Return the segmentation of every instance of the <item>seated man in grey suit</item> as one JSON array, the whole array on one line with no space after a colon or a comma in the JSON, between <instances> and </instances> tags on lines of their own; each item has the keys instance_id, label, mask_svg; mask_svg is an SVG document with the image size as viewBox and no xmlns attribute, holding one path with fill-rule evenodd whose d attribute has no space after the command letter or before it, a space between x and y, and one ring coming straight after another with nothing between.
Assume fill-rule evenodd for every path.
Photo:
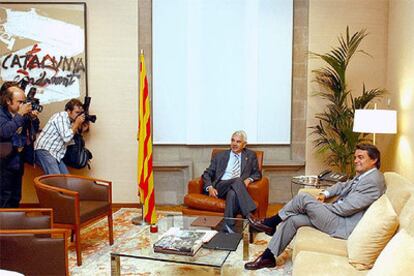
<instances>
[{"instance_id":1,"label":"seated man in grey suit","mask_svg":"<svg viewBox=\"0 0 414 276\"><path fill-rule=\"evenodd\" d=\"M383 174L379 171L380 165L380 152L374 145L368 144L358 144L354 156L354 160L356 175L354 179L344 182L340 182L330 187L324 191L316 198L307 193L299 193L279 211L277 215L263 220L259 220L254 218L248 218L251 226L257 230L273 236L266 250L256 260L245 264L245 269L252 270L276 266L275 257L281 254L293 238L298 228L304 226L311 226L334 237L343 239L347 239L369 206L385 192L385 184ZM338 195L338 199L332 203L324 203L325 199L330 198Z\"/></svg>"},{"instance_id":2,"label":"seated man in grey suit","mask_svg":"<svg viewBox=\"0 0 414 276\"><path fill-rule=\"evenodd\" d=\"M246 133L243 131L235 131L231 138L231 149L216 154L212 159L209 167L204 172L202 176L204 185L203 190L212 197L226 199L226 203L224 217L234 217L240 213L246 218L256 209L256 205L247 190L247 186L251 183L261 178L261 174L258 168L258 162L255 152L245 148L247 141Z\"/></svg>"}]
</instances>

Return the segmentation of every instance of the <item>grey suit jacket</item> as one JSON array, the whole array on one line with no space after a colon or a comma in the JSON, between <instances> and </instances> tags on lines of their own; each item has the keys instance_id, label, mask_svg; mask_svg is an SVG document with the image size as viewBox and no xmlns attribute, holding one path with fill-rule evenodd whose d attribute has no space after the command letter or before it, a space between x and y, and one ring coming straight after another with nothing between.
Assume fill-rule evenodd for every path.
<instances>
[{"instance_id":1,"label":"grey suit jacket","mask_svg":"<svg viewBox=\"0 0 414 276\"><path fill-rule=\"evenodd\" d=\"M341 217L340 220L340 224L333 236L341 238L347 238L351 233L369 206L384 193L386 189L385 182L383 175L379 170L375 169L374 171L362 177L356 184L352 190L352 180L345 182L340 182L328 188L329 197L339 196L341 200L338 200L331 204L326 204L326 207L334 213Z\"/></svg>"},{"instance_id":2,"label":"grey suit jacket","mask_svg":"<svg viewBox=\"0 0 414 276\"><path fill-rule=\"evenodd\" d=\"M226 150L215 155L212 159L210 165L204 172L202 176L203 184L203 192L209 185L215 187L218 182L224 174L229 160L231 150ZM244 180L250 177L255 181L261 179L261 173L258 168L258 163L256 153L248 149L244 149L241 153L241 170L240 179Z\"/></svg>"}]
</instances>

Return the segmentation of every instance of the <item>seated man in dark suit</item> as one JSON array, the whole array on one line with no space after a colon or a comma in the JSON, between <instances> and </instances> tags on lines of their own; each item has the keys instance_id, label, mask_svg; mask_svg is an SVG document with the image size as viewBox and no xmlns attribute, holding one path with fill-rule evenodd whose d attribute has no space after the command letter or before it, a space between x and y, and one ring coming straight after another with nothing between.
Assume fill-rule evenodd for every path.
<instances>
[{"instance_id":1,"label":"seated man in dark suit","mask_svg":"<svg viewBox=\"0 0 414 276\"><path fill-rule=\"evenodd\" d=\"M202 189L212 197L226 199L226 205L224 215L226 217L233 217L241 213L244 217L248 217L252 212L256 210L256 206L253 200L247 190L247 186L251 183L261 178L261 174L258 168L258 162L255 152L245 148L247 141L246 133L243 131L235 131L231 138L231 149L218 153L212 158L210 166L206 169L202 176L204 185Z\"/></svg>"},{"instance_id":2,"label":"seated man in dark suit","mask_svg":"<svg viewBox=\"0 0 414 276\"><path fill-rule=\"evenodd\" d=\"M354 160L356 175L353 179L345 182L339 182L325 190L316 198L307 193L299 193L278 212L275 216L261 220L252 217L248 217L251 227L259 231L263 231L267 234L273 236L266 250L255 260L245 264L245 269L252 270L276 266L275 258L281 254L291 241L295 235L299 227L306 226L310 226L315 228L336 238L347 239L358 223L369 206L385 192L385 182L383 174L379 171L380 165L380 152L374 145L368 144L359 144L356 148L354 156ZM338 195L338 199L332 203L325 203L325 199L330 198Z\"/></svg>"}]
</instances>

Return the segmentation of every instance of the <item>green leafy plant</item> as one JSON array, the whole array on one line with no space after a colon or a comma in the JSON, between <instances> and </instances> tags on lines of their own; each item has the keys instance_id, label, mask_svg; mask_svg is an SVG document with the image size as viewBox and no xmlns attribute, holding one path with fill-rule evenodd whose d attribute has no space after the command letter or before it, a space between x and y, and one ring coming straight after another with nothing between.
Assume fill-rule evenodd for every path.
<instances>
[{"instance_id":1,"label":"green leafy plant","mask_svg":"<svg viewBox=\"0 0 414 276\"><path fill-rule=\"evenodd\" d=\"M342 34L338 37L339 46L334 48L330 52L323 54L311 53L312 56L322 60L326 63L326 66L320 68L312 71L315 78L313 81L318 84L319 89L314 93L328 102L323 112L317 113L315 117L319 120L319 123L311 128L313 130L311 134L318 137L313 141L317 152L326 156L326 164L338 170L351 176L355 174L353 159L353 154L358 143L369 141L365 134L352 132L354 115L355 109L364 109L376 98L381 96L387 91L378 88L367 90L364 83L362 87L362 94L355 98L347 87L346 72L349 64L352 58L356 53L360 53L368 55L365 51L357 49L361 42L367 35L365 28L351 35L347 26L345 38Z\"/></svg>"}]
</instances>

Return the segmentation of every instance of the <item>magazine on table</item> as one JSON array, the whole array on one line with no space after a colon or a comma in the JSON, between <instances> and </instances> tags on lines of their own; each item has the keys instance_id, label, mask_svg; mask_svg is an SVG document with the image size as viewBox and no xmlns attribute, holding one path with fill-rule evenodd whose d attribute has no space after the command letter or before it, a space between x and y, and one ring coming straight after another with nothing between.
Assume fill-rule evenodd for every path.
<instances>
[{"instance_id":1,"label":"magazine on table","mask_svg":"<svg viewBox=\"0 0 414 276\"><path fill-rule=\"evenodd\" d=\"M157 242L155 242L153 246L154 252L164 253L168 253L192 256L196 254L196 253L204 243L208 242L218 231L212 230L181 229L177 227L173 227L163 234Z\"/></svg>"}]
</instances>

